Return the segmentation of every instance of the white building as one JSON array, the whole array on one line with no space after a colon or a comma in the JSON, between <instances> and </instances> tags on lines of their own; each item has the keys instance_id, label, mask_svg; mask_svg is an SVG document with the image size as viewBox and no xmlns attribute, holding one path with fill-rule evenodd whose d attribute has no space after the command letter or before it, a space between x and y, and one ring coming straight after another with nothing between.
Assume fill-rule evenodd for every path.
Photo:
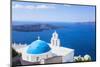
<instances>
[{"instance_id":1,"label":"white building","mask_svg":"<svg viewBox=\"0 0 100 67\"><path fill-rule=\"evenodd\" d=\"M62 47L60 44L60 38L59 40L58 35L56 31L52 34L51 43L46 43L46 42L41 40L39 36L38 38L35 42L34 40L30 45L24 45L24 47L19 49L19 50L15 47L17 46L13 46L14 49L22 54L22 60L27 62L30 63L37 63L41 64L52 63L56 63L69 62L73 62L74 58L73 60L74 56L74 50L69 48Z\"/></svg>"}]
</instances>

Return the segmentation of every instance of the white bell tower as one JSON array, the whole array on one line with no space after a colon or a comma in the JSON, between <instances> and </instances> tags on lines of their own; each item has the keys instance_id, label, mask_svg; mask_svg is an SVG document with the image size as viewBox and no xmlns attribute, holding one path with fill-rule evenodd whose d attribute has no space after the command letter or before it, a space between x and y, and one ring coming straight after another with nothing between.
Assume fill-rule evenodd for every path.
<instances>
[{"instance_id":1,"label":"white bell tower","mask_svg":"<svg viewBox=\"0 0 100 67\"><path fill-rule=\"evenodd\" d=\"M58 35L56 31L52 34L51 42L51 46L60 46L60 38L59 40Z\"/></svg>"}]
</instances>

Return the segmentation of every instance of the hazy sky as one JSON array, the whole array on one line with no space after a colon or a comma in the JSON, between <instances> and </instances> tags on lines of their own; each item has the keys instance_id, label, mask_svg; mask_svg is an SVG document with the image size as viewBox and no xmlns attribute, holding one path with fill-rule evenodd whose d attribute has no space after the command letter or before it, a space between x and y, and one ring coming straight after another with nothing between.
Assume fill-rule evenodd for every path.
<instances>
[{"instance_id":1,"label":"hazy sky","mask_svg":"<svg viewBox=\"0 0 100 67\"><path fill-rule=\"evenodd\" d=\"M35 21L36 22L82 22L95 21L95 7L93 6L84 6L74 5L70 5L54 4L42 3L38 3L22 2L13 2L12 5L12 20L15 21L31 22Z\"/></svg>"}]
</instances>

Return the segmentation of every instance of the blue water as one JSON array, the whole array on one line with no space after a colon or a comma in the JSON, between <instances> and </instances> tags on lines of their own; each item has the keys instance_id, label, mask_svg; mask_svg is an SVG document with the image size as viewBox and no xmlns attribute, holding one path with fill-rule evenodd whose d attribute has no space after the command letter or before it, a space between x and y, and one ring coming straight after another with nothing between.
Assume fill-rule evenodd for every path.
<instances>
[{"instance_id":1,"label":"blue water","mask_svg":"<svg viewBox=\"0 0 100 67\"><path fill-rule=\"evenodd\" d=\"M61 46L70 48L75 49L75 55L82 55L82 56L86 54L87 54L91 55L92 59L92 61L95 61L96 59L96 38L95 33L96 35L95 28L95 23L78 23L74 24L76 23L73 23L69 24L61 24L66 26L65 27L60 29L58 29L56 30L59 35L59 37L61 41ZM54 30L44 30L46 31L38 32L24 32L12 31L12 42L18 43L22 43L22 44L26 43L29 44L35 40L36 40L38 35L42 38L40 39L50 43L51 38L52 36L52 32L53 34Z\"/></svg>"}]
</instances>

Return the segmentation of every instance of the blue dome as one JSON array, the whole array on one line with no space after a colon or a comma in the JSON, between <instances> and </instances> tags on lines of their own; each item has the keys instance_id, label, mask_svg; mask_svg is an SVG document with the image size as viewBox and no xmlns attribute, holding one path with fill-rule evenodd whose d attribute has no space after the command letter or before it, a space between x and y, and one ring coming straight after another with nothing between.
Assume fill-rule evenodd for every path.
<instances>
[{"instance_id":1,"label":"blue dome","mask_svg":"<svg viewBox=\"0 0 100 67\"><path fill-rule=\"evenodd\" d=\"M32 42L29 46L27 50L27 53L30 54L39 54L47 52L51 49L48 44L44 41L40 40L35 40L37 41Z\"/></svg>"}]
</instances>

